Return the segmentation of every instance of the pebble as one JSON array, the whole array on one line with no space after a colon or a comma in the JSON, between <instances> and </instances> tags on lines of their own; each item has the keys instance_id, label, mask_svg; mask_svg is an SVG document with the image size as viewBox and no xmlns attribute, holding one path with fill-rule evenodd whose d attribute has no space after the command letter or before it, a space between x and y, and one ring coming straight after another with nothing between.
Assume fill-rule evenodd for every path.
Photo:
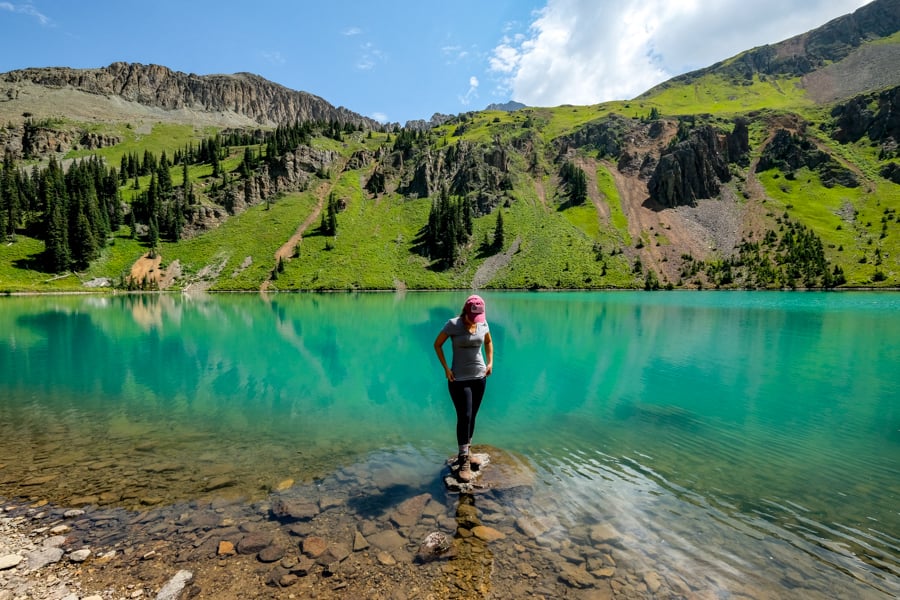
<instances>
[{"instance_id":1,"label":"pebble","mask_svg":"<svg viewBox=\"0 0 900 600\"><path fill-rule=\"evenodd\" d=\"M361 551L367 549L370 545L364 536L358 531L356 531L354 536L353 551Z\"/></svg>"},{"instance_id":2,"label":"pebble","mask_svg":"<svg viewBox=\"0 0 900 600\"><path fill-rule=\"evenodd\" d=\"M503 539L506 537L502 532L490 527L482 525L477 525L472 530L473 535L483 541L490 542Z\"/></svg>"},{"instance_id":3,"label":"pebble","mask_svg":"<svg viewBox=\"0 0 900 600\"><path fill-rule=\"evenodd\" d=\"M18 565L23 560L22 556L15 554L10 554L5 556L0 557L0 571L4 570L9 569Z\"/></svg>"},{"instance_id":4,"label":"pebble","mask_svg":"<svg viewBox=\"0 0 900 600\"><path fill-rule=\"evenodd\" d=\"M85 548L72 552L68 555L69 560L77 563L84 562L89 557L91 553L90 549Z\"/></svg>"},{"instance_id":5,"label":"pebble","mask_svg":"<svg viewBox=\"0 0 900 600\"><path fill-rule=\"evenodd\" d=\"M193 573L188 570L180 570L166 583L156 596L156 600L177 600L187 584L193 579Z\"/></svg>"},{"instance_id":6,"label":"pebble","mask_svg":"<svg viewBox=\"0 0 900 600\"><path fill-rule=\"evenodd\" d=\"M27 563L26 568L31 571L38 570L48 565L58 562L64 556L64 551L58 547L50 547L33 551L26 554L26 559Z\"/></svg>"},{"instance_id":7,"label":"pebble","mask_svg":"<svg viewBox=\"0 0 900 600\"><path fill-rule=\"evenodd\" d=\"M303 540L302 549L303 554L311 558L315 559L321 556L328 548L328 542L323 538L316 536L311 536Z\"/></svg>"},{"instance_id":8,"label":"pebble","mask_svg":"<svg viewBox=\"0 0 900 600\"><path fill-rule=\"evenodd\" d=\"M217 555L222 556L232 556L238 554L233 543L227 540L223 540L218 543Z\"/></svg>"}]
</instances>

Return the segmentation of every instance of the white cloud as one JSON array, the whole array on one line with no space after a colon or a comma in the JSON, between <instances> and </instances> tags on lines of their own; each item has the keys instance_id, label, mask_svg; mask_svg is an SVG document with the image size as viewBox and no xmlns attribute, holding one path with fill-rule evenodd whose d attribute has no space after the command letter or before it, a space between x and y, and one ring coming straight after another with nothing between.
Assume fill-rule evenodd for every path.
<instances>
[{"instance_id":1,"label":"white cloud","mask_svg":"<svg viewBox=\"0 0 900 600\"><path fill-rule=\"evenodd\" d=\"M371 70L379 63L385 61L386 55L375 44L368 42L361 46L361 53L355 67L360 70Z\"/></svg>"},{"instance_id":2,"label":"white cloud","mask_svg":"<svg viewBox=\"0 0 900 600\"><path fill-rule=\"evenodd\" d=\"M506 35L493 50L488 62L490 71L499 77L511 98L531 105L590 104L613 99L628 99L675 75L709 65L759 45L774 43L816 27L865 4L868 0L610 0L549 0L545 8L538 12L525 35Z\"/></svg>"},{"instance_id":3,"label":"white cloud","mask_svg":"<svg viewBox=\"0 0 900 600\"><path fill-rule=\"evenodd\" d=\"M469 51L458 45L449 45L441 47L441 52L448 64L453 64L463 60L469 56Z\"/></svg>"},{"instance_id":4,"label":"white cloud","mask_svg":"<svg viewBox=\"0 0 900 600\"><path fill-rule=\"evenodd\" d=\"M501 73L511 73L517 68L522 56L518 48L515 47L509 39L506 39L494 49L493 54L489 60L490 70Z\"/></svg>"},{"instance_id":5,"label":"white cloud","mask_svg":"<svg viewBox=\"0 0 900 600\"><path fill-rule=\"evenodd\" d=\"M278 51L263 51L259 54L261 54L262 58L268 62L277 65L282 65L286 63L285 57Z\"/></svg>"},{"instance_id":6,"label":"white cloud","mask_svg":"<svg viewBox=\"0 0 900 600\"><path fill-rule=\"evenodd\" d=\"M358 27L351 27L346 29L341 33L345 36L352 36L359 35L362 33L362 29Z\"/></svg>"},{"instance_id":7,"label":"white cloud","mask_svg":"<svg viewBox=\"0 0 900 600\"><path fill-rule=\"evenodd\" d=\"M41 25L46 25L50 24L50 19L30 3L22 4L14 4L10 2L0 2L0 10L4 10L10 12L28 15L36 18Z\"/></svg>"},{"instance_id":8,"label":"white cloud","mask_svg":"<svg viewBox=\"0 0 900 600\"><path fill-rule=\"evenodd\" d=\"M458 98L461 104L466 106L469 105L472 100L478 97L477 91L479 86L479 79L475 76L470 76L469 81L469 87L465 95L461 96Z\"/></svg>"},{"instance_id":9,"label":"white cloud","mask_svg":"<svg viewBox=\"0 0 900 600\"><path fill-rule=\"evenodd\" d=\"M369 117L373 119L378 122L383 124L388 122L388 114L381 112L373 112Z\"/></svg>"}]
</instances>

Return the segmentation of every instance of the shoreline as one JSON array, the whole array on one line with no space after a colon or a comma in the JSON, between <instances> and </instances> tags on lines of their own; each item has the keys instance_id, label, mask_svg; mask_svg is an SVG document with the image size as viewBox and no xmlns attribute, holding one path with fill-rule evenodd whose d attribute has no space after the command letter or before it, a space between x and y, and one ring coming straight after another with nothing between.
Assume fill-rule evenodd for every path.
<instances>
[{"instance_id":1,"label":"shoreline","mask_svg":"<svg viewBox=\"0 0 900 600\"><path fill-rule=\"evenodd\" d=\"M273 290L214 290L210 289L196 290L178 289L156 290L120 290L114 289L38 291L0 291L0 297L69 296L114 296L175 295L253 294L257 295L280 294L292 295L297 294L391 294L457 292L476 290L493 293L516 292L547 293L568 293L591 292L601 293L636 292L751 292L800 293L813 292L836 293L871 292L900 292L900 286L877 287L871 286L859 286L857 287L823 288L732 288L712 287L696 288L678 287L670 289L661 288L654 290L646 290L642 287L626 288L471 288L355 289L351 288L341 289Z\"/></svg>"}]
</instances>

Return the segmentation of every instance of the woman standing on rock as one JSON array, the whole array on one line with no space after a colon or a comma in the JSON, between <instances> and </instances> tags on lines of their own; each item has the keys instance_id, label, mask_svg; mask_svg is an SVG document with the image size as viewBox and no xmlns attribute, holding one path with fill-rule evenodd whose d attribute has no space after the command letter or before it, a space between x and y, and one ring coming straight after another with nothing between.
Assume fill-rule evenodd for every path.
<instances>
[{"instance_id":1,"label":"woman standing on rock","mask_svg":"<svg viewBox=\"0 0 900 600\"><path fill-rule=\"evenodd\" d=\"M435 340L434 347L438 358L445 371L450 395L457 414L456 433L459 451L457 477L463 481L470 481L473 477L471 465L479 466L476 459L470 456L470 449L476 418L485 390L486 377L492 373L493 353L492 337L485 316L485 303L479 295L471 295L466 300L460 315L447 321ZM452 342L452 366L448 366L442 346L449 337ZM482 354L482 346L487 359Z\"/></svg>"}]
</instances>

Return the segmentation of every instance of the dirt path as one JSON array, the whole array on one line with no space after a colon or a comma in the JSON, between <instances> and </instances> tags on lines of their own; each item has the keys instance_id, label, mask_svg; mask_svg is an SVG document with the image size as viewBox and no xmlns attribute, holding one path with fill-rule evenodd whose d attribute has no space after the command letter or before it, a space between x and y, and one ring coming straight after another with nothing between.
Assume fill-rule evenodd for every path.
<instances>
[{"instance_id":1,"label":"dirt path","mask_svg":"<svg viewBox=\"0 0 900 600\"><path fill-rule=\"evenodd\" d=\"M317 202L315 208L288 240L278 248L274 255L274 262L276 266L281 259L286 262L291 259L297 246L302 240L303 233L320 217L327 196L332 187L331 181L322 181L318 186L315 193L317 198ZM260 291L267 291L272 280L271 276L261 284Z\"/></svg>"},{"instance_id":2,"label":"dirt path","mask_svg":"<svg viewBox=\"0 0 900 600\"><path fill-rule=\"evenodd\" d=\"M545 208L547 207L546 195L546 191L543 182L537 175L534 179L534 185L538 200L541 206Z\"/></svg>"}]
</instances>

